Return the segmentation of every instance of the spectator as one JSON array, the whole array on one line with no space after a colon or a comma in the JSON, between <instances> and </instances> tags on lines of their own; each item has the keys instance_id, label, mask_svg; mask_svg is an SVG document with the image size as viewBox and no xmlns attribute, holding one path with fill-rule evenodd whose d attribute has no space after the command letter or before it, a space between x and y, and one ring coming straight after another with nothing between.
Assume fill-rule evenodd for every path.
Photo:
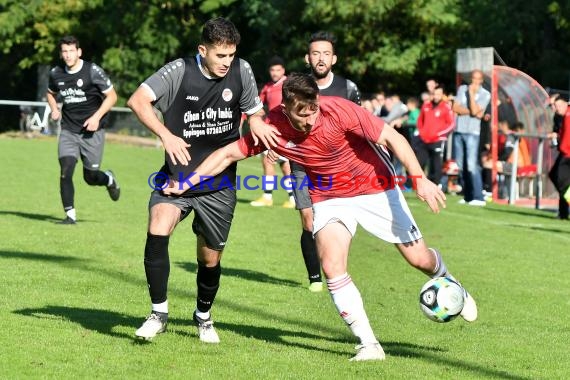
<instances>
[{"instance_id":1,"label":"spectator","mask_svg":"<svg viewBox=\"0 0 570 380\"><path fill-rule=\"evenodd\" d=\"M464 203L474 206L485 206L486 203L483 198L482 186L481 167L479 161L479 145L481 124L481 120L484 115L484 111L489 103L491 95L483 86L484 77L482 71L478 70L473 70L471 77L471 83L468 85L461 85L458 90L453 107L453 111L457 114L456 125L453 142L454 146L454 152L457 163L465 175L463 177L463 183L464 199L459 202Z\"/></svg>"},{"instance_id":2,"label":"spectator","mask_svg":"<svg viewBox=\"0 0 570 380\"><path fill-rule=\"evenodd\" d=\"M434 91L432 101L423 104L420 112L417 125L419 133L419 139L416 139L415 150L420 164L423 169L429 162L429 170L428 179L437 184L440 184L442 175L443 157L443 149L448 136L454 126L454 121L453 112L450 107L444 100L444 92L442 87L438 86Z\"/></svg>"}]
</instances>

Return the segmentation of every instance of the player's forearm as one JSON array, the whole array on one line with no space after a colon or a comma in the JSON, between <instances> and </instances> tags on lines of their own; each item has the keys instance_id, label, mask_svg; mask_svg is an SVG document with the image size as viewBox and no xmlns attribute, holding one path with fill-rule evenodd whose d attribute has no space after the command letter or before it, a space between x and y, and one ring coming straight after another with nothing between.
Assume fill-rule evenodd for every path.
<instances>
[{"instance_id":1,"label":"player's forearm","mask_svg":"<svg viewBox=\"0 0 570 380\"><path fill-rule=\"evenodd\" d=\"M55 97L52 93L48 91L46 94L46 98L51 111L58 110L57 102Z\"/></svg>"},{"instance_id":2,"label":"player's forearm","mask_svg":"<svg viewBox=\"0 0 570 380\"><path fill-rule=\"evenodd\" d=\"M217 150L208 156L196 169L188 181L193 186L197 185L203 177L208 177L215 176L220 173L233 163L247 157L240 151L236 142L231 144Z\"/></svg>"},{"instance_id":3,"label":"player's forearm","mask_svg":"<svg viewBox=\"0 0 570 380\"><path fill-rule=\"evenodd\" d=\"M114 89L111 89L106 95L105 93L105 97L101 105L94 115L95 116L100 120L104 115L110 111L112 107L116 104L117 98L117 97L116 93Z\"/></svg>"},{"instance_id":4,"label":"player's forearm","mask_svg":"<svg viewBox=\"0 0 570 380\"><path fill-rule=\"evenodd\" d=\"M266 125L263 119L265 115L265 113L262 109L254 114L248 117L248 122L250 126L250 129L255 129L258 127L264 128L262 127Z\"/></svg>"},{"instance_id":5,"label":"player's forearm","mask_svg":"<svg viewBox=\"0 0 570 380\"><path fill-rule=\"evenodd\" d=\"M419 163L413 150L405 138L391 127L385 125L378 142L380 144L388 146L404 166L409 177L416 178L423 177L424 173Z\"/></svg>"},{"instance_id":6,"label":"player's forearm","mask_svg":"<svg viewBox=\"0 0 570 380\"><path fill-rule=\"evenodd\" d=\"M128 101L127 105L135 114L141 123L152 132L160 138L162 139L166 134L170 134L170 132L166 126L161 122L157 116L151 103L145 99L137 95L138 90L131 97Z\"/></svg>"}]
</instances>

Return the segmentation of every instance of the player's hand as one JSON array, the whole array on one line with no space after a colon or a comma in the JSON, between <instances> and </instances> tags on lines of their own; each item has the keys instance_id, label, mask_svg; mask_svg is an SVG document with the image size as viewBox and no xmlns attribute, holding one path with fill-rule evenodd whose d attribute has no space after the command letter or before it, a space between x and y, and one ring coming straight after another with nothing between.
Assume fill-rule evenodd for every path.
<instances>
[{"instance_id":1,"label":"player's hand","mask_svg":"<svg viewBox=\"0 0 570 380\"><path fill-rule=\"evenodd\" d=\"M97 131L99 128L99 123L100 119L95 116L92 116L86 120L83 125L84 129L91 132Z\"/></svg>"},{"instance_id":2,"label":"player's hand","mask_svg":"<svg viewBox=\"0 0 570 380\"><path fill-rule=\"evenodd\" d=\"M170 180L167 187L165 187L162 191L164 195L180 195L184 193L188 188L185 188L186 184L187 183L183 183L181 187L179 182L173 179L170 179Z\"/></svg>"},{"instance_id":3,"label":"player's hand","mask_svg":"<svg viewBox=\"0 0 570 380\"><path fill-rule=\"evenodd\" d=\"M267 151L267 156L266 154L265 158L269 164L275 164L279 159L279 155L274 151L270 149L270 150Z\"/></svg>"},{"instance_id":4,"label":"player's hand","mask_svg":"<svg viewBox=\"0 0 570 380\"><path fill-rule=\"evenodd\" d=\"M190 144L186 143L183 139L172 134L168 133L163 136L160 136L163 146L165 150L169 156L173 164L175 165L179 163L183 165L187 165L191 158L188 148L190 147Z\"/></svg>"},{"instance_id":5,"label":"player's hand","mask_svg":"<svg viewBox=\"0 0 570 380\"><path fill-rule=\"evenodd\" d=\"M255 146L257 146L260 140L266 148L270 150L272 146L277 146L279 141L278 135L279 137L280 133L276 129L269 125L264 123L257 123L254 125L250 123L250 130Z\"/></svg>"},{"instance_id":6,"label":"player's hand","mask_svg":"<svg viewBox=\"0 0 570 380\"><path fill-rule=\"evenodd\" d=\"M61 116L61 111L60 113L59 109L54 109L56 110L52 110L51 115L51 119L55 121L59 120Z\"/></svg>"},{"instance_id":7,"label":"player's hand","mask_svg":"<svg viewBox=\"0 0 570 380\"><path fill-rule=\"evenodd\" d=\"M442 190L435 184L426 178L422 176L423 177L414 179L414 183L417 197L421 200L427 203L431 210L435 213L439 213L440 207L445 208L446 206L446 197Z\"/></svg>"}]
</instances>

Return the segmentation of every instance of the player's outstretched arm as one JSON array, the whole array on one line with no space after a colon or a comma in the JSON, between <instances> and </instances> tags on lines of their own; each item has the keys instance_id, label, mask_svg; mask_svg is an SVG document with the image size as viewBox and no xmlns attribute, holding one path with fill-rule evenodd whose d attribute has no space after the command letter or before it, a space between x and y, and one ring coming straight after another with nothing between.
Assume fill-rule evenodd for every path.
<instances>
[{"instance_id":1,"label":"player's outstretched arm","mask_svg":"<svg viewBox=\"0 0 570 380\"><path fill-rule=\"evenodd\" d=\"M263 117L265 114L263 110L261 110L256 113L250 116L248 120L252 137L256 146L260 140L265 147L270 150L272 146L277 146L279 141L278 137L281 133L274 128L267 124L263 121Z\"/></svg>"},{"instance_id":2,"label":"player's outstretched arm","mask_svg":"<svg viewBox=\"0 0 570 380\"><path fill-rule=\"evenodd\" d=\"M172 134L162 122L158 118L154 111L152 104L153 99L150 93L145 88L140 86L127 101L127 106L131 108L141 122L150 130L160 138L163 146L175 166L179 162L184 165L187 165L191 158L187 148L190 146L183 139Z\"/></svg>"},{"instance_id":3,"label":"player's outstretched arm","mask_svg":"<svg viewBox=\"0 0 570 380\"><path fill-rule=\"evenodd\" d=\"M413 182L417 197L421 200L427 203L431 210L437 214L440 210L440 206L444 208L446 199L445 195L438 186L426 178L424 173L411 147L404 137L393 128L385 124L378 140L377 144L388 146L402 163Z\"/></svg>"},{"instance_id":4,"label":"player's outstretched arm","mask_svg":"<svg viewBox=\"0 0 570 380\"><path fill-rule=\"evenodd\" d=\"M179 182L175 180L171 180L168 187L163 190L163 193L167 195L180 195L192 187L196 186L202 178L210 178L220 173L234 162L241 160L249 156L243 153L239 147L239 141L235 141L235 142L219 149L214 152L207 157L190 176L187 177L185 182Z\"/></svg>"}]
</instances>

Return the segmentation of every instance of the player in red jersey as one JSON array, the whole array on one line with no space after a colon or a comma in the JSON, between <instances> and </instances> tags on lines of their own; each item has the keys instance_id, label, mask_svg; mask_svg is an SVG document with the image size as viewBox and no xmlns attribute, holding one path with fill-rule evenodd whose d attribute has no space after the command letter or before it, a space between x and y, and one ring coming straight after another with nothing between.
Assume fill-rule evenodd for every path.
<instances>
[{"instance_id":1,"label":"player in red jersey","mask_svg":"<svg viewBox=\"0 0 570 380\"><path fill-rule=\"evenodd\" d=\"M445 206L445 196L437 186L426 178L411 148L403 136L381 120L350 101L334 97L319 96L317 86L311 76L303 74L291 74L283 85L283 105L270 113L269 120L281 134L278 145L272 148L279 154L302 163L312 184L310 192L314 207L314 234L322 266L333 301L340 315L360 342L356 355L350 360L383 360L385 355L369 323L360 294L347 272L349 247L358 224L378 238L394 244L408 263L433 278L443 276L451 277L438 251L427 246L416 224L399 187L390 184L393 168L378 146L390 148L401 161L410 175L415 177L415 189L419 198L428 204L432 211L439 212L440 206ZM173 183L173 187L163 190L167 194L185 191L185 187L199 183L203 176L215 175L234 162L259 153L264 148L256 146L249 135L218 150L203 161L185 183ZM472 297L465 291L465 305L460 315L469 322L477 320L477 307Z\"/></svg>"},{"instance_id":2,"label":"player in red jersey","mask_svg":"<svg viewBox=\"0 0 570 380\"><path fill-rule=\"evenodd\" d=\"M556 133L550 135L558 139L558 143L559 154L554 164L549 173L549 177L554 184L559 194L559 204L558 219L568 220L570 197L570 108L566 99L559 96L554 100L555 113L562 118L562 122L560 128Z\"/></svg>"}]
</instances>

